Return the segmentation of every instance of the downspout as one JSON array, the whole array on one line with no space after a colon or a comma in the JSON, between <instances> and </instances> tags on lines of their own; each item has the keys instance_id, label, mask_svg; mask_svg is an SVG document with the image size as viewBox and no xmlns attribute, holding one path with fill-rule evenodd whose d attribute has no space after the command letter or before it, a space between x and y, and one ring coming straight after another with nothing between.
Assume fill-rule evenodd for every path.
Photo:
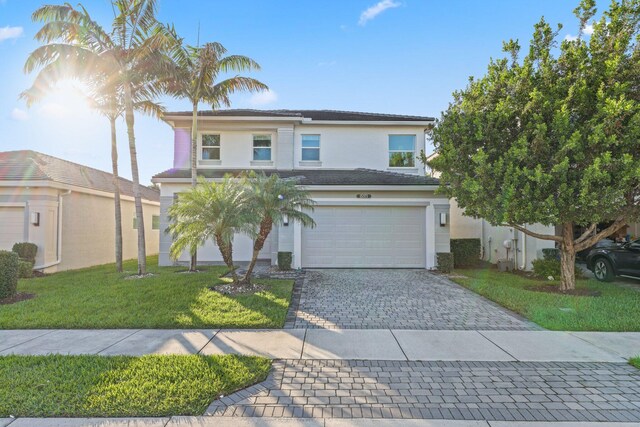
<instances>
[{"instance_id":1,"label":"downspout","mask_svg":"<svg viewBox=\"0 0 640 427\"><path fill-rule=\"evenodd\" d=\"M525 232L521 232L522 236L522 259L521 270L526 270L527 264L527 260L526 241L527 235ZM525 227L526 230L526 226L522 226Z\"/></svg>"},{"instance_id":2,"label":"downspout","mask_svg":"<svg viewBox=\"0 0 640 427\"><path fill-rule=\"evenodd\" d=\"M56 247L57 253L57 257L56 261L38 266L34 266L33 270L42 270L57 265L61 263L62 245L62 204L63 200L62 197L70 194L72 190L68 190L63 193L59 193L58 198L58 216L57 239L57 243Z\"/></svg>"}]
</instances>

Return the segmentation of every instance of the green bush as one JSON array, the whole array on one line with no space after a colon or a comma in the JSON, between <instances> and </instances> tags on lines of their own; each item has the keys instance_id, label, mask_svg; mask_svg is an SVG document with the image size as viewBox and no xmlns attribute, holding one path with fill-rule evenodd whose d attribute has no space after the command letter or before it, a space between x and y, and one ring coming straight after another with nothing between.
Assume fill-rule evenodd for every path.
<instances>
[{"instance_id":1,"label":"green bush","mask_svg":"<svg viewBox=\"0 0 640 427\"><path fill-rule=\"evenodd\" d=\"M32 243L26 242L16 243L12 246L12 251L18 254L21 259L35 263L35 260L37 252L37 245Z\"/></svg>"},{"instance_id":2,"label":"green bush","mask_svg":"<svg viewBox=\"0 0 640 427\"><path fill-rule=\"evenodd\" d=\"M289 270L291 269L292 259L292 253L290 252L278 252L278 266L279 270Z\"/></svg>"},{"instance_id":3,"label":"green bush","mask_svg":"<svg viewBox=\"0 0 640 427\"><path fill-rule=\"evenodd\" d=\"M34 264L31 261L19 260L19 278L29 278L33 277L33 268Z\"/></svg>"},{"instance_id":4,"label":"green bush","mask_svg":"<svg viewBox=\"0 0 640 427\"><path fill-rule=\"evenodd\" d=\"M454 255L451 253L440 252L436 254L437 260L437 266L439 271L443 273L449 273L453 270L454 264Z\"/></svg>"},{"instance_id":5,"label":"green bush","mask_svg":"<svg viewBox=\"0 0 640 427\"><path fill-rule=\"evenodd\" d=\"M0 299L14 296L16 294L19 270L19 258L17 253L8 251L0 251Z\"/></svg>"},{"instance_id":6,"label":"green bush","mask_svg":"<svg viewBox=\"0 0 640 427\"><path fill-rule=\"evenodd\" d=\"M451 239L450 243L451 253L453 254L454 268L464 268L477 267L480 262L481 247L480 240L481 239L471 238L469 239Z\"/></svg>"},{"instance_id":7,"label":"green bush","mask_svg":"<svg viewBox=\"0 0 640 427\"><path fill-rule=\"evenodd\" d=\"M559 249L555 248L544 248L543 250L542 248L543 259L546 260L559 260L560 258L560 253Z\"/></svg>"},{"instance_id":8,"label":"green bush","mask_svg":"<svg viewBox=\"0 0 640 427\"><path fill-rule=\"evenodd\" d=\"M544 279L548 279L549 276L553 277L555 280L559 280L561 276L561 264L559 260L554 258L548 259L542 258L544 259L537 259L532 261L534 275L540 278ZM575 275L576 279L582 278L583 276L580 269L577 266L575 269Z\"/></svg>"}]
</instances>

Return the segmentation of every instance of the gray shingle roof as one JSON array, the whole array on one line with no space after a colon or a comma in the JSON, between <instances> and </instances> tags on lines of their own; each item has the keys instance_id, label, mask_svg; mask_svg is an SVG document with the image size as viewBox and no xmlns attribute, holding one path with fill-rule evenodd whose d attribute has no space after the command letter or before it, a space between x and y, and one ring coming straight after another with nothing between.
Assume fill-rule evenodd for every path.
<instances>
[{"instance_id":1,"label":"gray shingle roof","mask_svg":"<svg viewBox=\"0 0 640 427\"><path fill-rule=\"evenodd\" d=\"M295 117L306 118L318 121L431 121L435 118L425 116L373 113L331 110L266 110L244 109L226 109L228 110L205 111L201 111L197 114L202 117L220 116L221 117ZM192 111L183 111L179 112L171 112L165 113L165 116L192 116Z\"/></svg>"},{"instance_id":2,"label":"gray shingle roof","mask_svg":"<svg viewBox=\"0 0 640 427\"><path fill-rule=\"evenodd\" d=\"M431 177L367 169L360 169L349 170L337 169L293 170L262 170L266 175L277 174L282 178L297 178L301 185L417 185L439 185L439 180ZM228 174L236 176L246 170L238 169L198 169L198 176L212 179L221 178ZM154 179L189 179L191 175L190 169L170 169L154 176Z\"/></svg>"},{"instance_id":3,"label":"gray shingle roof","mask_svg":"<svg viewBox=\"0 0 640 427\"><path fill-rule=\"evenodd\" d=\"M103 171L30 150L0 152L0 181L51 181L112 193L113 189L112 174ZM159 191L145 186L141 186L142 197L147 200L154 201L159 201ZM123 178L119 178L121 194L133 197L132 182Z\"/></svg>"}]
</instances>

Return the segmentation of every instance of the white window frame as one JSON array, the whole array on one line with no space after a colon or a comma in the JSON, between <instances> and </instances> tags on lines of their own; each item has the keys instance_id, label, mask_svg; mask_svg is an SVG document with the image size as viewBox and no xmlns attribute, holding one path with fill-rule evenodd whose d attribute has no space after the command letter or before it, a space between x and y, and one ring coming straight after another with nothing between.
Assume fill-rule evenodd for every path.
<instances>
[{"instance_id":1,"label":"white window frame","mask_svg":"<svg viewBox=\"0 0 640 427\"><path fill-rule=\"evenodd\" d=\"M210 165L217 165L221 164L221 158L222 134L221 132L211 131L207 131L205 132L199 132L198 137L199 141L198 159L201 164ZM218 135L219 139L219 146L203 146L204 135ZM219 155L219 159L203 159L203 152L205 148L218 148Z\"/></svg>"},{"instance_id":2,"label":"white window frame","mask_svg":"<svg viewBox=\"0 0 640 427\"><path fill-rule=\"evenodd\" d=\"M416 148L417 138L415 134L389 134L387 140L387 169L394 169L409 170L417 168L416 163ZM413 136L413 151L407 150L393 150L389 147L390 141L392 136ZM390 166L390 153L412 153L413 159L413 166Z\"/></svg>"},{"instance_id":3,"label":"white window frame","mask_svg":"<svg viewBox=\"0 0 640 427\"><path fill-rule=\"evenodd\" d=\"M320 134L314 133L316 134L301 134L300 139L300 165L307 166L319 166L322 164L321 159L321 154L322 139ZM305 136L318 136L318 147L303 147L303 141ZM303 157L303 153L305 149L308 150L317 150L318 154L317 160L305 160Z\"/></svg>"},{"instance_id":4,"label":"white window frame","mask_svg":"<svg viewBox=\"0 0 640 427\"><path fill-rule=\"evenodd\" d=\"M251 165L272 165L274 156L273 145L273 140L274 138L272 133L252 133L251 150ZM262 159L258 160L254 158L254 149L264 149L268 148L270 155L268 160ZM269 139L269 147L255 147L255 137L263 137L268 135Z\"/></svg>"}]
</instances>

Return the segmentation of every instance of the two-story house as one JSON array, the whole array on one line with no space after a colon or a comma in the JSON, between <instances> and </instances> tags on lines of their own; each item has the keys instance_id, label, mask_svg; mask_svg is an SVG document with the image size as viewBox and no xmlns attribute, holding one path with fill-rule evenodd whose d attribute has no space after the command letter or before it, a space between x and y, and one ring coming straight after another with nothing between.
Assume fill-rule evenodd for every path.
<instances>
[{"instance_id":1,"label":"two-story house","mask_svg":"<svg viewBox=\"0 0 640 427\"><path fill-rule=\"evenodd\" d=\"M246 170L259 170L268 175L275 173L284 178L294 178L310 192L317 205L311 214L317 224L316 228L304 228L295 222L274 228L259 258L276 263L278 251L293 252L293 267L298 268L352 267L361 268L431 268L435 266L437 252L449 252L449 199L434 193L438 185L438 179L425 176L424 166L416 158L425 145L425 129L435 121L429 117L320 110L236 110L200 112L198 120L198 175L210 180L220 180L225 174L236 174ZM190 187L190 112L166 113L164 119L175 131L173 168L154 176L153 181L161 185L161 231L168 226L167 209L174 200L174 195ZM250 261L252 243L249 237L238 235L234 240L234 260ZM198 251L198 262L221 263L221 256L212 242ZM175 264L169 255L171 236L160 231L160 265ZM185 253L178 261L186 262L189 256Z\"/></svg>"}]
</instances>

